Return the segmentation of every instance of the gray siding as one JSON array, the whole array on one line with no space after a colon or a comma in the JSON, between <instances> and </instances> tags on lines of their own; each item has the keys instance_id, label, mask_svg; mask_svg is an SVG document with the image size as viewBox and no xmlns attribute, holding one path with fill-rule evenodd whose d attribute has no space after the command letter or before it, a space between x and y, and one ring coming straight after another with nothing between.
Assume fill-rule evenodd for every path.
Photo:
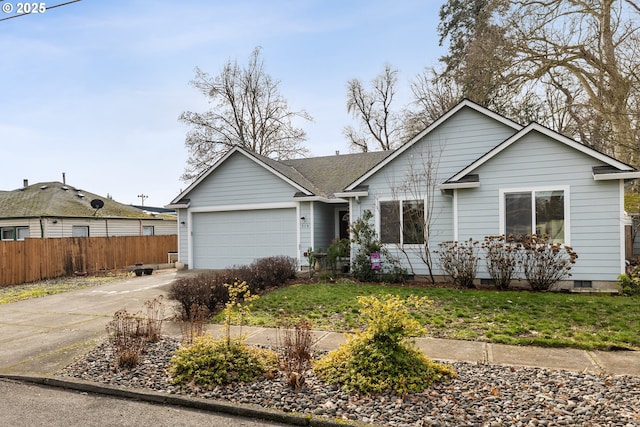
<instances>
[{"instance_id":1,"label":"gray siding","mask_svg":"<svg viewBox=\"0 0 640 427\"><path fill-rule=\"evenodd\" d=\"M576 251L579 257L573 271L572 280L615 280L620 272L621 241L620 190L618 181L594 181L591 170L598 163L593 158L533 131L476 170L480 177L480 188L458 190L458 214L459 240L473 238L481 241L487 235L499 233L499 190L565 186L569 188L570 212L564 212L569 219L570 244Z\"/></svg>"},{"instance_id":2,"label":"gray siding","mask_svg":"<svg viewBox=\"0 0 640 427\"><path fill-rule=\"evenodd\" d=\"M246 204L290 202L297 189L271 172L240 153L236 152L223 163L189 193L188 197L191 201L191 208Z\"/></svg>"},{"instance_id":3,"label":"gray siding","mask_svg":"<svg viewBox=\"0 0 640 427\"><path fill-rule=\"evenodd\" d=\"M465 107L383 168L365 182L369 187L369 196L360 200L359 213L367 209L377 214L378 201L382 199L424 199L425 187L404 189L406 183L413 181L406 172L411 169L419 173L424 173L426 161L431 155L433 169L437 171L436 186L452 176L496 146L514 133L513 129L469 108ZM453 240L453 207L451 195L442 193L437 187L433 193L432 220L430 245L432 251L437 248L438 242ZM407 248L406 255L401 253L392 245L390 250L406 262L407 255L416 274L427 274L427 268L419 257L419 252L425 250L416 246ZM375 224L379 232L379 223ZM435 274L441 273L436 269Z\"/></svg>"},{"instance_id":4,"label":"gray siding","mask_svg":"<svg viewBox=\"0 0 640 427\"><path fill-rule=\"evenodd\" d=\"M178 260L187 266L189 261L188 244L188 231L189 229L187 209L177 209L178 237Z\"/></svg>"}]
</instances>

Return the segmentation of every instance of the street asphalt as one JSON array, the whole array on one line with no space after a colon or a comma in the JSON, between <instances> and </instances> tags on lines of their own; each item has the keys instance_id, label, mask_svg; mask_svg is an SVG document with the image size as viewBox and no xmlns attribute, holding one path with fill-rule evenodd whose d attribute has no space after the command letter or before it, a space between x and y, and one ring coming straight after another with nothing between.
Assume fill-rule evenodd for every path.
<instances>
[{"instance_id":1,"label":"street asphalt","mask_svg":"<svg viewBox=\"0 0 640 427\"><path fill-rule=\"evenodd\" d=\"M45 424L55 426L110 426L133 425L144 426L205 425L251 426L258 425L311 425L322 426L345 425L341 423L257 408L174 396L158 393L124 389L55 377L58 372L106 336L106 325L120 308L135 313L144 309L144 303L160 295L166 295L170 285L181 272L171 269L157 271L151 276L132 277L109 284L0 306L0 396L0 417L5 425L26 426ZM510 346L477 342L438 339L426 337L417 339L416 344L432 359L445 362L463 361L501 365L540 367L575 371L640 376L640 352L626 351L609 352ZM276 331L268 328L246 327L247 343L269 345L276 342ZM346 339L343 334L314 330L318 349L332 350ZM163 333L179 336L179 326L166 321ZM212 325L209 329L213 335L222 334L221 325ZM174 315L170 307L166 312L167 317Z\"/></svg>"}]
</instances>

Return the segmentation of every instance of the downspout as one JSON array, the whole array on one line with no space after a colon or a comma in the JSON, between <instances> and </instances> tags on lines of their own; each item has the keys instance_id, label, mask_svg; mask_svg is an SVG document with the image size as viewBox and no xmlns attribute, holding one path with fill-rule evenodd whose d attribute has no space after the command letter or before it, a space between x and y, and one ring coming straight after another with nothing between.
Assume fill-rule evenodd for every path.
<instances>
[{"instance_id":1,"label":"downspout","mask_svg":"<svg viewBox=\"0 0 640 427\"><path fill-rule=\"evenodd\" d=\"M45 234L43 221L43 217L41 216L39 219L41 235L41 238L45 238Z\"/></svg>"},{"instance_id":2,"label":"downspout","mask_svg":"<svg viewBox=\"0 0 640 427\"><path fill-rule=\"evenodd\" d=\"M105 220L105 225L106 237L109 237L108 223L108 219L106 217Z\"/></svg>"}]
</instances>

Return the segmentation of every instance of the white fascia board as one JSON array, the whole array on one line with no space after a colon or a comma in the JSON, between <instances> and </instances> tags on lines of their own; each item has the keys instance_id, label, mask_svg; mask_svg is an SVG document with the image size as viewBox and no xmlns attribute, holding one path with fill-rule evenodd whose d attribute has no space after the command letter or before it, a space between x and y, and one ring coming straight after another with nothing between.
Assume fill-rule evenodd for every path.
<instances>
[{"instance_id":1,"label":"white fascia board","mask_svg":"<svg viewBox=\"0 0 640 427\"><path fill-rule=\"evenodd\" d=\"M339 198L345 198L361 197L365 197L369 195L368 191L353 191L349 192L338 192L334 193L335 196Z\"/></svg>"},{"instance_id":2,"label":"white fascia board","mask_svg":"<svg viewBox=\"0 0 640 427\"><path fill-rule=\"evenodd\" d=\"M355 188L362 183L415 144L415 143L423 138L441 125L463 108L468 107L495 120L508 126L519 132L523 127L519 124L499 114L485 108L467 99L465 99L451 109L406 143L399 147L396 151L351 184L346 189L347 191Z\"/></svg>"},{"instance_id":3,"label":"white fascia board","mask_svg":"<svg viewBox=\"0 0 640 427\"><path fill-rule=\"evenodd\" d=\"M456 189L471 188L476 188L480 187L480 182L462 182L458 183L454 182L450 182L446 183L442 183L439 188L442 190Z\"/></svg>"},{"instance_id":4,"label":"white fascia board","mask_svg":"<svg viewBox=\"0 0 640 427\"><path fill-rule=\"evenodd\" d=\"M299 202L314 202L316 201L329 204L346 203L347 203L347 199L337 198L328 198L320 196L303 196L301 197L294 197L294 201Z\"/></svg>"},{"instance_id":5,"label":"white fascia board","mask_svg":"<svg viewBox=\"0 0 640 427\"><path fill-rule=\"evenodd\" d=\"M636 179L640 178L640 171L636 171L632 172L625 172L613 173L593 174L594 179L595 181L614 180Z\"/></svg>"},{"instance_id":6,"label":"white fascia board","mask_svg":"<svg viewBox=\"0 0 640 427\"><path fill-rule=\"evenodd\" d=\"M190 213L207 212L220 212L239 211L258 210L273 209L296 208L298 204L295 202L277 202L275 203L244 204L231 205L209 206L195 207L188 210Z\"/></svg>"},{"instance_id":7,"label":"white fascia board","mask_svg":"<svg viewBox=\"0 0 640 427\"><path fill-rule=\"evenodd\" d=\"M188 203L176 203L163 206L168 209L184 209L189 208L190 204L190 202Z\"/></svg>"}]
</instances>

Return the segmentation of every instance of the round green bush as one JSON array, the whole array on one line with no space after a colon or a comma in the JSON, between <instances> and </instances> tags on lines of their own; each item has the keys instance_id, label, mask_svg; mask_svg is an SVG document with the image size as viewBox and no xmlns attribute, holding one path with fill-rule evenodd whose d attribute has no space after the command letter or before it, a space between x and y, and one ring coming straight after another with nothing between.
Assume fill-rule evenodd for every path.
<instances>
[{"instance_id":1,"label":"round green bush","mask_svg":"<svg viewBox=\"0 0 640 427\"><path fill-rule=\"evenodd\" d=\"M240 341L230 341L215 339L208 334L195 339L192 345L180 347L172 358L169 365L169 372L172 377L172 383L182 385L191 384L208 387L240 381L252 381L270 371L275 371L277 367L277 356L274 351L248 346Z\"/></svg>"}]
</instances>

